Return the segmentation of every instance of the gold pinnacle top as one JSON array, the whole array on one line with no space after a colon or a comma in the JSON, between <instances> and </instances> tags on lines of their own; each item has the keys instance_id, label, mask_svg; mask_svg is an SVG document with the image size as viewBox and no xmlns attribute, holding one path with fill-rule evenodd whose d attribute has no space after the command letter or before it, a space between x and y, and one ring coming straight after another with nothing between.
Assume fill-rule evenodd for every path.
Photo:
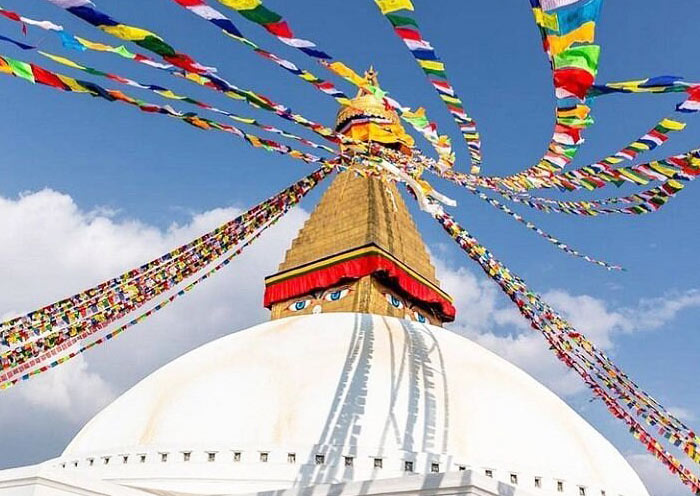
<instances>
[{"instance_id":1,"label":"gold pinnacle top","mask_svg":"<svg viewBox=\"0 0 700 496\"><path fill-rule=\"evenodd\" d=\"M345 133L351 125L367 125L369 121L376 125L384 125L385 129L391 132L392 131L400 130L399 136L403 138L403 128L401 125L401 120L396 112L392 109L387 108L383 101L374 94L364 88L359 88L355 97L351 100L349 105L342 107L338 113L335 122L335 127L336 131ZM365 80L369 86L378 88L377 73L372 67L365 74Z\"/></svg>"}]
</instances>

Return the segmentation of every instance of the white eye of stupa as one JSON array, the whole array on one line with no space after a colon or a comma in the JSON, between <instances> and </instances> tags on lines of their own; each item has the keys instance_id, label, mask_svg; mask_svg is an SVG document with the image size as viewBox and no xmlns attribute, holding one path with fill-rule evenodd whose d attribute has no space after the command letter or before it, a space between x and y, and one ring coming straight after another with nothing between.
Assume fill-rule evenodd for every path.
<instances>
[{"instance_id":1,"label":"white eye of stupa","mask_svg":"<svg viewBox=\"0 0 700 496\"><path fill-rule=\"evenodd\" d=\"M422 314L420 312L414 311L414 320L420 323L426 323L427 321L426 317Z\"/></svg>"},{"instance_id":2,"label":"white eye of stupa","mask_svg":"<svg viewBox=\"0 0 700 496\"><path fill-rule=\"evenodd\" d=\"M329 292L325 294L324 299L328 301L338 301L342 299L347 296L349 292L349 288L342 288Z\"/></svg>"},{"instance_id":3,"label":"white eye of stupa","mask_svg":"<svg viewBox=\"0 0 700 496\"><path fill-rule=\"evenodd\" d=\"M300 300L296 301L289 305L288 309L294 312L301 311L305 309L311 304L311 300L309 299L305 299L307 300Z\"/></svg>"},{"instance_id":4,"label":"white eye of stupa","mask_svg":"<svg viewBox=\"0 0 700 496\"><path fill-rule=\"evenodd\" d=\"M404 308L404 303L398 298L392 294L388 293L385 293L385 296L390 305L398 309L400 309Z\"/></svg>"}]
</instances>

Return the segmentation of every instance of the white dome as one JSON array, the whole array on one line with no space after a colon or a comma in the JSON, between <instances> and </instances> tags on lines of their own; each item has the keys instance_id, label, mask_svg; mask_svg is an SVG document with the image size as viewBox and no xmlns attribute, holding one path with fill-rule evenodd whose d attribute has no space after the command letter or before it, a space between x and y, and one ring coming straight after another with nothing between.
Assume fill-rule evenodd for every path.
<instances>
[{"instance_id":1,"label":"white dome","mask_svg":"<svg viewBox=\"0 0 700 496\"><path fill-rule=\"evenodd\" d=\"M531 489L538 477L543 492L579 495L582 487L587 495L644 496L648 494L637 475L614 447L560 399L521 370L474 343L445 329L393 318L349 313L327 313L273 321L221 338L184 355L147 377L92 419L72 441L58 462L136 487L204 494L240 493L312 484L399 477L408 469L419 473L468 469Z\"/></svg>"}]
</instances>

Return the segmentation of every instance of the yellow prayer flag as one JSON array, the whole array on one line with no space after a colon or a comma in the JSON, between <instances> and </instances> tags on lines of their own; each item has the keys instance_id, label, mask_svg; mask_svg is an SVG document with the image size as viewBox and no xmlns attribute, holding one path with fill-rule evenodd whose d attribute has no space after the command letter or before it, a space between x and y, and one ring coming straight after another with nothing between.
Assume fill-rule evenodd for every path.
<instances>
[{"instance_id":1,"label":"yellow prayer flag","mask_svg":"<svg viewBox=\"0 0 700 496\"><path fill-rule=\"evenodd\" d=\"M548 35L547 38L550 53L553 55L559 54L570 47L574 43L593 43L595 35L595 22L589 21L579 27L568 33L560 36L554 35Z\"/></svg>"},{"instance_id":2,"label":"yellow prayer flag","mask_svg":"<svg viewBox=\"0 0 700 496\"><path fill-rule=\"evenodd\" d=\"M629 148L633 148L633 149L645 151L650 149L650 147L644 143L640 142L634 142L630 144L629 143Z\"/></svg>"},{"instance_id":3,"label":"yellow prayer flag","mask_svg":"<svg viewBox=\"0 0 700 496\"><path fill-rule=\"evenodd\" d=\"M386 14L400 10L404 10L402 9L413 11L414 9L411 0L375 0L375 2L381 10L382 14Z\"/></svg>"},{"instance_id":4,"label":"yellow prayer flag","mask_svg":"<svg viewBox=\"0 0 700 496\"><path fill-rule=\"evenodd\" d=\"M440 71L444 71L445 69L444 63L437 61L419 60L419 65L424 68L427 69L435 70Z\"/></svg>"},{"instance_id":5,"label":"yellow prayer flag","mask_svg":"<svg viewBox=\"0 0 700 496\"><path fill-rule=\"evenodd\" d=\"M674 177L676 172L675 168L665 166L657 161L655 161L648 164L654 170L670 178Z\"/></svg>"},{"instance_id":6,"label":"yellow prayer flag","mask_svg":"<svg viewBox=\"0 0 700 496\"><path fill-rule=\"evenodd\" d=\"M197 84L204 85L208 80L199 75L195 73L194 73L189 72L185 73L185 79L187 79L196 82Z\"/></svg>"},{"instance_id":7,"label":"yellow prayer flag","mask_svg":"<svg viewBox=\"0 0 700 496\"><path fill-rule=\"evenodd\" d=\"M664 127L671 130L675 131L679 131L684 129L686 126L686 124L682 122L677 121L670 119L663 119L659 124Z\"/></svg>"},{"instance_id":8,"label":"yellow prayer flag","mask_svg":"<svg viewBox=\"0 0 700 496\"><path fill-rule=\"evenodd\" d=\"M638 88L641 84L646 82L648 80L632 80L634 81L629 81L612 83L608 83L607 86L618 89L625 89L633 91Z\"/></svg>"},{"instance_id":9,"label":"yellow prayer flag","mask_svg":"<svg viewBox=\"0 0 700 496\"><path fill-rule=\"evenodd\" d=\"M41 51L39 51L40 54L58 63L77 69L81 70L86 69L80 65L69 59L62 57L54 55Z\"/></svg>"},{"instance_id":10,"label":"yellow prayer flag","mask_svg":"<svg viewBox=\"0 0 700 496\"><path fill-rule=\"evenodd\" d=\"M155 92L160 95L166 98L180 100L182 100L187 97L181 96L176 94L170 90L156 90Z\"/></svg>"},{"instance_id":11,"label":"yellow prayer flag","mask_svg":"<svg viewBox=\"0 0 700 496\"><path fill-rule=\"evenodd\" d=\"M239 100L243 100L246 98L232 91L228 91L224 93L230 98Z\"/></svg>"},{"instance_id":12,"label":"yellow prayer flag","mask_svg":"<svg viewBox=\"0 0 700 496\"><path fill-rule=\"evenodd\" d=\"M101 29L106 32L115 36L121 39L132 41L139 41L145 39L148 35L160 40L158 36L151 32L141 28L125 25L117 25L115 26L102 26Z\"/></svg>"},{"instance_id":13,"label":"yellow prayer flag","mask_svg":"<svg viewBox=\"0 0 700 496\"><path fill-rule=\"evenodd\" d=\"M448 95L440 94L441 99L446 102L450 103L459 104L460 102L460 100L459 99Z\"/></svg>"},{"instance_id":14,"label":"yellow prayer flag","mask_svg":"<svg viewBox=\"0 0 700 496\"><path fill-rule=\"evenodd\" d=\"M558 117L576 117L580 119L583 119L589 115L590 111L590 107L583 105L577 105L573 108L565 109L557 109L556 113Z\"/></svg>"},{"instance_id":15,"label":"yellow prayer flag","mask_svg":"<svg viewBox=\"0 0 700 496\"><path fill-rule=\"evenodd\" d=\"M311 82L319 81L318 80L318 78L312 74L306 71L305 71L301 73L299 77L306 81Z\"/></svg>"},{"instance_id":16,"label":"yellow prayer flag","mask_svg":"<svg viewBox=\"0 0 700 496\"><path fill-rule=\"evenodd\" d=\"M356 86L363 87L367 86L367 81L350 68L341 62L335 62L327 65L328 68L337 75L347 80Z\"/></svg>"},{"instance_id":17,"label":"yellow prayer flag","mask_svg":"<svg viewBox=\"0 0 700 496\"><path fill-rule=\"evenodd\" d=\"M559 27L557 14L551 14L543 12L540 8L534 8L533 12L535 16L536 23L540 26L544 27L553 31L558 31Z\"/></svg>"},{"instance_id":18,"label":"yellow prayer flag","mask_svg":"<svg viewBox=\"0 0 700 496\"><path fill-rule=\"evenodd\" d=\"M77 80L68 76L57 74L57 77L67 86L74 92L87 93L88 91L77 82Z\"/></svg>"},{"instance_id":19,"label":"yellow prayer flag","mask_svg":"<svg viewBox=\"0 0 700 496\"><path fill-rule=\"evenodd\" d=\"M80 37L76 36L76 40L81 44L87 48L92 50L103 51L107 51L111 52L115 50L115 48L111 46L99 43L97 43L84 39Z\"/></svg>"},{"instance_id":20,"label":"yellow prayer flag","mask_svg":"<svg viewBox=\"0 0 700 496\"><path fill-rule=\"evenodd\" d=\"M219 0L219 2L235 10L251 10L262 4L260 0Z\"/></svg>"}]
</instances>

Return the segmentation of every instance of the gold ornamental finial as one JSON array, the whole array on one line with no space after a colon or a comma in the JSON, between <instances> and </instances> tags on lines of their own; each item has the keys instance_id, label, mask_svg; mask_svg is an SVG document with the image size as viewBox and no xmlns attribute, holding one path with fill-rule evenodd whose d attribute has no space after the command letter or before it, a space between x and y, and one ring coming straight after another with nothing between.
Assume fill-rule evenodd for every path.
<instances>
[{"instance_id":1,"label":"gold ornamental finial","mask_svg":"<svg viewBox=\"0 0 700 496\"><path fill-rule=\"evenodd\" d=\"M378 73L374 68L373 66L369 66L371 67L365 72L364 76L367 83L373 86L378 86Z\"/></svg>"},{"instance_id":2,"label":"gold ornamental finial","mask_svg":"<svg viewBox=\"0 0 700 496\"><path fill-rule=\"evenodd\" d=\"M381 143L387 146L404 150L406 152L414 146L413 138L405 132L398 114L384 102L380 94L373 93L374 88L379 89L378 73L372 65L364 74L365 85L359 88L356 97L352 99L348 105L341 107L337 116L334 130L360 141L371 141Z\"/></svg>"}]
</instances>

